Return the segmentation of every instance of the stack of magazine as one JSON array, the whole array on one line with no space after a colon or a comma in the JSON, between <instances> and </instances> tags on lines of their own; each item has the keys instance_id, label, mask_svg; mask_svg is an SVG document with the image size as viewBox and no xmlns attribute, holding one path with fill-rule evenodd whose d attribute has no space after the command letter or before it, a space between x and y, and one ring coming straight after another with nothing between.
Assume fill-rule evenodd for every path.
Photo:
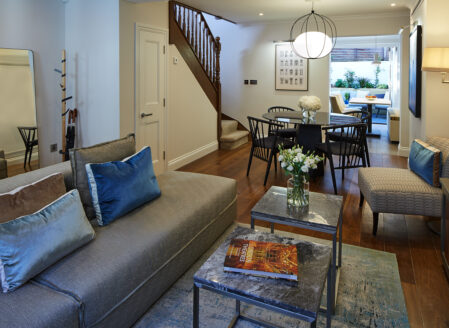
<instances>
[{"instance_id":1,"label":"stack of magazine","mask_svg":"<svg viewBox=\"0 0 449 328\"><path fill-rule=\"evenodd\" d=\"M266 277L286 279L296 281L298 280L298 264L297 249L296 245L290 245L268 242L238 239L232 239L226 254L224 265L224 270L230 272L235 272Z\"/></svg>"}]
</instances>

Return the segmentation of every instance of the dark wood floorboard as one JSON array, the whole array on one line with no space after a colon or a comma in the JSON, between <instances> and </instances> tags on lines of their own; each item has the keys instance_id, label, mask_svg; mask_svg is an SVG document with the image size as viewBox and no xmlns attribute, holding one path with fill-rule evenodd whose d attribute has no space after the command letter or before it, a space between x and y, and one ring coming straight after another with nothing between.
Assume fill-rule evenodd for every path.
<instances>
[{"instance_id":1,"label":"dark wood floorboard","mask_svg":"<svg viewBox=\"0 0 449 328\"><path fill-rule=\"evenodd\" d=\"M366 203L359 209L359 191L357 183L358 176L356 168L345 172L345 178L342 182L340 171L336 174L339 193L344 196L344 209L343 242L354 245L395 253L398 262L400 277L405 298L411 327L449 327L449 284L442 269L438 237L428 230L425 223L428 218L417 216L409 216L393 214L380 214L378 233L375 238L372 234L372 211ZM275 174L273 166L266 187L262 186L266 167L266 163L257 159L253 160L249 177L246 176L246 171L250 144L246 144L233 151L219 150L179 169L185 171L217 175L236 179L238 183L238 207L237 222L250 223L250 211L255 204L272 185L285 186L287 178L280 172ZM370 155L372 166L396 167L407 168L407 159L395 155L374 153ZM324 176L311 181L311 191L333 193L330 171L327 165ZM300 233L323 238L328 238L328 236L299 229L276 225L276 229ZM258 225L269 226L258 221Z\"/></svg>"}]
</instances>

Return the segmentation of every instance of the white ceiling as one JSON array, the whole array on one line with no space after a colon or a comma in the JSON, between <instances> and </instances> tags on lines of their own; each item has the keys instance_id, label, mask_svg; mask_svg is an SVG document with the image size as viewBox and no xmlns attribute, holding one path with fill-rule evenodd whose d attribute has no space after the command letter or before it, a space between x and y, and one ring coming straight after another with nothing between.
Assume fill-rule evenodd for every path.
<instances>
[{"instance_id":1,"label":"white ceiling","mask_svg":"<svg viewBox=\"0 0 449 328\"><path fill-rule=\"evenodd\" d=\"M312 4L312 0L179 0L181 2L202 10L231 20L239 23L248 22L280 20L290 20L310 12ZM315 10L319 13L331 16L338 16L376 14L402 14L409 9L415 4L416 0L315 0L314 3ZM131 2L149 2L158 0L127 0ZM395 7L390 6L392 2L396 3ZM265 14L259 17L259 13Z\"/></svg>"}]
</instances>

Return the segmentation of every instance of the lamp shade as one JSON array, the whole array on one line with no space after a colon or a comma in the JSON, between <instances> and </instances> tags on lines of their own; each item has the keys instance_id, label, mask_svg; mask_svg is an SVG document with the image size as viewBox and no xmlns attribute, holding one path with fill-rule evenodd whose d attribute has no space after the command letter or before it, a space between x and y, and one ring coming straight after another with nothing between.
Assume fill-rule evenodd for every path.
<instances>
[{"instance_id":1,"label":"lamp shade","mask_svg":"<svg viewBox=\"0 0 449 328\"><path fill-rule=\"evenodd\" d=\"M449 72L449 48L425 48L422 63L422 71L443 72Z\"/></svg>"}]
</instances>

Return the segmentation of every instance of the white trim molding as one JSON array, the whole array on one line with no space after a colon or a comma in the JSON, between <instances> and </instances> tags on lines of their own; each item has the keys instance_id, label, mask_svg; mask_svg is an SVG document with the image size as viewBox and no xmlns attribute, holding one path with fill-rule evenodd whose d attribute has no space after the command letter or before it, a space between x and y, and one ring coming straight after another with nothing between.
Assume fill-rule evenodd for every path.
<instances>
[{"instance_id":1,"label":"white trim molding","mask_svg":"<svg viewBox=\"0 0 449 328\"><path fill-rule=\"evenodd\" d=\"M218 150L218 141L214 141L212 142L192 151L185 154L174 159L168 161L168 169L171 170L175 170L196 160L216 150Z\"/></svg>"},{"instance_id":2,"label":"white trim molding","mask_svg":"<svg viewBox=\"0 0 449 328\"><path fill-rule=\"evenodd\" d=\"M404 147L400 145L398 145L398 155L402 157L407 157L408 159L409 155L410 149L409 147Z\"/></svg>"}]
</instances>

